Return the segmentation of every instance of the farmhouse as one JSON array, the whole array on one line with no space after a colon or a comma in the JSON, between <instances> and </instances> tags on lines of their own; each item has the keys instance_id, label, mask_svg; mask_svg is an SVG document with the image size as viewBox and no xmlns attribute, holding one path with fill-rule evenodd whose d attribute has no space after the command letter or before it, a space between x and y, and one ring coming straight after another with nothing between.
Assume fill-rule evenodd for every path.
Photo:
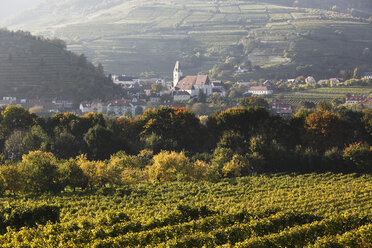
<instances>
[{"instance_id":1,"label":"farmhouse","mask_svg":"<svg viewBox=\"0 0 372 248\"><path fill-rule=\"evenodd\" d=\"M208 96L212 95L212 87L211 82L208 76L209 75L199 75L189 76L183 77L183 74L180 65L179 61L177 61L174 69L173 76L173 86L176 92L177 91L185 91L189 93L191 97L195 97L196 96L201 92Z\"/></svg>"}]
</instances>

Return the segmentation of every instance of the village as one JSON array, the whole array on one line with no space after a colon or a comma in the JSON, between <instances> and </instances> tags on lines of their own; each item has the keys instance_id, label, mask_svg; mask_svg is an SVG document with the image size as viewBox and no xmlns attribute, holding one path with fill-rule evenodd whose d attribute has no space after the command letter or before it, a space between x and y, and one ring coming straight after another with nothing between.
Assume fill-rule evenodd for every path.
<instances>
[{"instance_id":1,"label":"village","mask_svg":"<svg viewBox=\"0 0 372 248\"><path fill-rule=\"evenodd\" d=\"M81 115L88 113L102 113L111 116L119 116L134 117L143 114L145 110L163 106L174 107L189 107L193 104L200 102L205 104L211 103L217 99L231 99L221 106L219 110L224 110L231 107L239 106L239 99L251 96L258 96L266 99L275 94L284 91L282 85L294 85L300 89L310 86L319 87L335 86L343 83L344 79L340 78L321 79L317 81L311 76L306 77L300 76L295 79L289 79L277 81L273 80L266 80L262 82L235 82L232 86L231 82L215 81L211 80L208 75L184 75L182 70L181 63L177 60L173 72L173 80L171 81L161 78L144 79L125 75L110 75L112 82L122 89L114 98L106 101L100 99L77 102L68 97L59 97L52 99L41 98L39 99L18 99L12 96L3 96L0 100L0 106L13 105L21 106L33 113L41 116L48 117L56 113L69 112ZM281 99L270 99L268 108L272 114L276 114L285 117L289 117L296 112L294 106ZM367 95L357 95L345 94L345 98L343 104L350 105L358 105L358 108L372 108L372 98ZM360 79L370 82L372 79L372 71L361 74ZM247 69L240 67L234 72L237 74L245 73Z\"/></svg>"}]
</instances>

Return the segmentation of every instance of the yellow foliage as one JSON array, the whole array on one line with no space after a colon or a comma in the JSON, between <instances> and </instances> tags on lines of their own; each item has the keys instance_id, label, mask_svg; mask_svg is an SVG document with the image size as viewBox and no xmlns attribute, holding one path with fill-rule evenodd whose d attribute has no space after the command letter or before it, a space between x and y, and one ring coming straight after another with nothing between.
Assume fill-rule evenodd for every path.
<instances>
[{"instance_id":1,"label":"yellow foliage","mask_svg":"<svg viewBox=\"0 0 372 248\"><path fill-rule=\"evenodd\" d=\"M177 179L177 175L184 177L186 179L192 178L193 174L193 165L185 155L184 153L170 152L164 151L154 156L153 161L154 161L152 165L148 167L148 175L151 182L159 181L161 182L174 181Z\"/></svg>"}]
</instances>

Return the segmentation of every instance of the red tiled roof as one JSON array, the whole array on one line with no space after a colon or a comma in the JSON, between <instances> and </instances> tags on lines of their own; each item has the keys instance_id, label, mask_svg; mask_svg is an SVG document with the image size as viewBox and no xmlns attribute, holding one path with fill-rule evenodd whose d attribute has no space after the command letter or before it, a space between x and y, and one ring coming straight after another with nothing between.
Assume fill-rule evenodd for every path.
<instances>
[{"instance_id":1,"label":"red tiled roof","mask_svg":"<svg viewBox=\"0 0 372 248\"><path fill-rule=\"evenodd\" d=\"M208 75L198 75L196 76L187 76L183 78L177 83L176 87L182 90L191 90L193 89L193 85L202 85L209 84L210 82Z\"/></svg>"},{"instance_id":2,"label":"red tiled roof","mask_svg":"<svg viewBox=\"0 0 372 248\"><path fill-rule=\"evenodd\" d=\"M250 87L249 90L252 91L265 91L270 89L266 86L252 86L254 87Z\"/></svg>"},{"instance_id":3,"label":"red tiled roof","mask_svg":"<svg viewBox=\"0 0 372 248\"><path fill-rule=\"evenodd\" d=\"M347 98L346 101L362 101L366 99L366 97L364 96L351 96Z\"/></svg>"}]
</instances>

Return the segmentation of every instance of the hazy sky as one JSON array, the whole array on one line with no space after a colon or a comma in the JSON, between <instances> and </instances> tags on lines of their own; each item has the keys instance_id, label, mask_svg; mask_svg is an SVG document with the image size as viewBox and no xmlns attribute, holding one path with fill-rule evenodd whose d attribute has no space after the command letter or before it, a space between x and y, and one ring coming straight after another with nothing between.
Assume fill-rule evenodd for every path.
<instances>
[{"instance_id":1,"label":"hazy sky","mask_svg":"<svg viewBox=\"0 0 372 248\"><path fill-rule=\"evenodd\" d=\"M0 0L0 18L2 18L2 19L10 16L11 15L24 10L33 6L39 3L44 0Z\"/></svg>"}]
</instances>

